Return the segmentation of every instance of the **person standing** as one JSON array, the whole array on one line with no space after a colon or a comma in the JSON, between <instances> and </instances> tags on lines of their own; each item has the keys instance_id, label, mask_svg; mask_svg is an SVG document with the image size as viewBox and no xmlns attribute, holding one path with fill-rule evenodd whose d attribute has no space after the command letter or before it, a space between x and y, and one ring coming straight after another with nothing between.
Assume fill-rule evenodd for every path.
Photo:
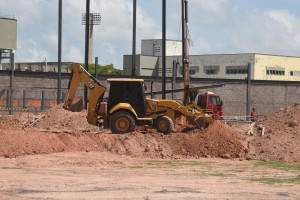
<instances>
[{"instance_id":1,"label":"person standing","mask_svg":"<svg viewBox=\"0 0 300 200\"><path fill-rule=\"evenodd\" d=\"M257 117L258 117L255 112L256 112L256 109L254 108L252 108L251 115L251 121L254 121L252 122L257 121Z\"/></svg>"}]
</instances>

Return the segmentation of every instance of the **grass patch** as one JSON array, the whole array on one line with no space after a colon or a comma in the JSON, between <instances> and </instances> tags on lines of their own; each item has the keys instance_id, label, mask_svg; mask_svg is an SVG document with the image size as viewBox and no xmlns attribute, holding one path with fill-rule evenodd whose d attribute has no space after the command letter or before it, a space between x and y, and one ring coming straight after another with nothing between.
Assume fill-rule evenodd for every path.
<instances>
[{"instance_id":1,"label":"grass patch","mask_svg":"<svg viewBox=\"0 0 300 200\"><path fill-rule=\"evenodd\" d=\"M283 162L271 161L269 162L255 162L254 165L255 167L259 167L261 166L270 168L274 169L278 169L288 171L293 170L300 171L300 164L288 164Z\"/></svg>"},{"instance_id":2,"label":"grass patch","mask_svg":"<svg viewBox=\"0 0 300 200\"><path fill-rule=\"evenodd\" d=\"M172 164L168 164L170 165L156 166L151 166L148 168L163 168L161 169L168 168L174 168L178 165Z\"/></svg>"},{"instance_id":3,"label":"grass patch","mask_svg":"<svg viewBox=\"0 0 300 200\"><path fill-rule=\"evenodd\" d=\"M195 166L199 165L204 166L202 165L206 166L210 166L210 164L213 164L217 162L206 162L192 161L186 161L188 162L184 163L184 165L188 165Z\"/></svg>"},{"instance_id":4,"label":"grass patch","mask_svg":"<svg viewBox=\"0 0 300 200\"><path fill-rule=\"evenodd\" d=\"M144 168L143 166L130 166L129 168L133 169L137 169Z\"/></svg>"},{"instance_id":5,"label":"grass patch","mask_svg":"<svg viewBox=\"0 0 300 200\"><path fill-rule=\"evenodd\" d=\"M180 160L147 160L147 162L152 163L170 163L177 162L175 163L182 162L181 160Z\"/></svg>"},{"instance_id":6,"label":"grass patch","mask_svg":"<svg viewBox=\"0 0 300 200\"><path fill-rule=\"evenodd\" d=\"M260 182L266 184L284 183L289 183L300 184L300 178L291 178L287 179L271 178L253 178L249 180L252 182Z\"/></svg>"},{"instance_id":7,"label":"grass patch","mask_svg":"<svg viewBox=\"0 0 300 200\"><path fill-rule=\"evenodd\" d=\"M234 174L230 174L218 173L210 173L207 175L214 176L219 176L223 177L228 176L236 176Z\"/></svg>"}]
</instances>

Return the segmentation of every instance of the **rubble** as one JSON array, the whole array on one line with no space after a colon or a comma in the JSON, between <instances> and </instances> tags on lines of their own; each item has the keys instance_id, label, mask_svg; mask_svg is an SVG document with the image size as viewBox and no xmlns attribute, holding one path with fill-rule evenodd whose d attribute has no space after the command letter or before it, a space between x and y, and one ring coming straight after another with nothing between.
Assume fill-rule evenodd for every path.
<instances>
[{"instance_id":1,"label":"rubble","mask_svg":"<svg viewBox=\"0 0 300 200\"><path fill-rule=\"evenodd\" d=\"M158 133L154 130L142 130L142 128L137 128L135 132L124 134L113 134L108 130L98 130L98 127L88 124L86 120L87 111L77 112L70 112L63 109L59 106L57 106L43 113L44 117L36 122L31 127L23 129L19 127L6 126L2 125L0 129L0 156L12 157L27 154L49 153L67 151L108 151L122 155L129 155L135 157L164 158L193 157L225 157L232 158L241 157L244 151L240 141L244 139L238 133L228 126L218 121L214 121L207 129L197 129L184 124L181 125L181 130L178 126L176 131L168 135ZM180 130L185 132L177 132Z\"/></svg>"},{"instance_id":2,"label":"rubble","mask_svg":"<svg viewBox=\"0 0 300 200\"><path fill-rule=\"evenodd\" d=\"M254 127L254 135L248 138L249 153L254 159L259 160L270 160L274 161L295 162L300 162L300 128L298 124L300 123L300 103L296 103L296 104L281 111L279 111L269 116L263 120L258 124ZM259 124L264 128L264 133L262 136L262 131L259 127Z\"/></svg>"},{"instance_id":3,"label":"rubble","mask_svg":"<svg viewBox=\"0 0 300 200\"><path fill-rule=\"evenodd\" d=\"M207 129L199 129L184 123L184 119L180 118L173 133L166 135L159 133L155 130L138 127L133 133L119 134L112 134L110 130L100 129L98 127L88 124L86 120L87 113L86 109L80 112L70 112L62 109L61 105L55 107L47 111L35 116L31 114L30 119L25 117L26 113L13 116L10 120L18 120L35 122L31 127L25 128L18 126L0 125L0 157L13 157L30 154L43 154L59 152L86 151L112 152L118 155L128 155L133 157L150 158L164 158L177 159L184 158L217 157L228 159L264 160L292 162L300 162L300 132L299 128L300 116L300 104L297 104L284 110L276 113L257 123L253 124L251 128L253 135L247 135L250 125L239 130L238 132L229 126L217 120L213 121ZM265 128L262 136L260 126ZM245 130L244 135L241 130Z\"/></svg>"}]
</instances>

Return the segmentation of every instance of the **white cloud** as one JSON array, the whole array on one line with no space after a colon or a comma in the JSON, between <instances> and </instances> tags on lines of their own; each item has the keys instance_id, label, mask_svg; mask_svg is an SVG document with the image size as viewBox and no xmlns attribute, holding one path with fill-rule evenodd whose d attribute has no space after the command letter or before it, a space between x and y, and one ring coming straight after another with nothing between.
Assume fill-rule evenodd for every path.
<instances>
[{"instance_id":1,"label":"white cloud","mask_svg":"<svg viewBox=\"0 0 300 200\"><path fill-rule=\"evenodd\" d=\"M189 18L190 23L193 24L198 25L213 26L217 26L219 27L224 25L228 23L227 22L229 15L230 8L229 7L229 0L198 0L196 1L190 1L189 5L190 13L190 14L193 13L193 16Z\"/></svg>"},{"instance_id":2,"label":"white cloud","mask_svg":"<svg viewBox=\"0 0 300 200\"><path fill-rule=\"evenodd\" d=\"M28 1L20 0L0 1L0 13L10 14L14 14L18 21L18 48L16 52L16 62L32 61L33 62L43 60L46 56L49 61L57 61L58 21L58 1L42 0L34 0ZM113 1L91 1L91 12L100 12L102 17L102 21L100 26L94 26L94 56L100 56L103 65L113 63L115 67L122 68L122 56L131 52L132 30L132 0L115 0ZM85 13L85 1L63 0L63 33L62 56L62 61L70 61L83 62L84 55L85 27L81 23L81 19L82 13ZM144 38L151 38L161 32L154 20L147 16L143 9L138 6L137 17L137 49L140 50L140 40Z\"/></svg>"},{"instance_id":3,"label":"white cloud","mask_svg":"<svg viewBox=\"0 0 300 200\"><path fill-rule=\"evenodd\" d=\"M289 10L263 9L259 8L251 10L231 0L189 0L189 19L190 33L195 45L191 49L191 54L224 53L237 53L252 52L291 55L299 56L300 48L300 19ZM58 1L48 0L12 0L6 1L2 0L0 4L0 13L9 14L15 14L18 21L18 48L16 52L16 62L33 61L43 61L46 56L49 61L57 61ZM102 1L91 1L91 12L101 13L102 21L100 26L94 26L94 55L99 57L100 64L108 64L112 63L118 68L122 68L122 59L124 54L131 54L132 48L132 0ZM81 16L85 11L85 1L63 0L63 30L62 61L84 62L85 27L81 24ZM137 53L140 53L140 39L161 38L161 0L154 0L150 3L138 1L137 24ZM167 4L167 38L172 39L181 39L180 24L181 15L180 0L169 0Z\"/></svg>"},{"instance_id":4,"label":"white cloud","mask_svg":"<svg viewBox=\"0 0 300 200\"><path fill-rule=\"evenodd\" d=\"M229 39L230 46L235 48L238 51L265 53L276 54L292 55L296 56L300 49L300 42L299 38L300 28L300 21L297 17L286 10L272 10L266 11L262 13L256 10L251 12L246 16L237 21L233 24L227 27L224 31Z\"/></svg>"},{"instance_id":5,"label":"white cloud","mask_svg":"<svg viewBox=\"0 0 300 200\"><path fill-rule=\"evenodd\" d=\"M28 38L24 39L20 39L18 45L18 47L16 51L16 61L19 62L21 58L22 62L39 62L44 60L44 58L48 56L48 52L46 50L42 49L39 48L35 41L31 38Z\"/></svg>"}]
</instances>

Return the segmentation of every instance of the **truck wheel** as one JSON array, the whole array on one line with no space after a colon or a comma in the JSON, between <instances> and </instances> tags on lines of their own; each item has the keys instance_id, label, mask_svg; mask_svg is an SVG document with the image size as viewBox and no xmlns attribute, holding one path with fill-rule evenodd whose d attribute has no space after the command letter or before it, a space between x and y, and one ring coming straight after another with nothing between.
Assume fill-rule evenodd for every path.
<instances>
[{"instance_id":1,"label":"truck wheel","mask_svg":"<svg viewBox=\"0 0 300 200\"><path fill-rule=\"evenodd\" d=\"M119 133L117 134L124 133L125 133L134 131L135 125L135 121L133 117L130 113L124 111L120 111L113 114L110 120L110 130L114 133Z\"/></svg>"},{"instance_id":2,"label":"truck wheel","mask_svg":"<svg viewBox=\"0 0 300 200\"><path fill-rule=\"evenodd\" d=\"M158 118L156 122L156 127L157 131L162 133L165 134L169 134L174 128L174 124L171 118L167 116L162 116Z\"/></svg>"}]
</instances>

